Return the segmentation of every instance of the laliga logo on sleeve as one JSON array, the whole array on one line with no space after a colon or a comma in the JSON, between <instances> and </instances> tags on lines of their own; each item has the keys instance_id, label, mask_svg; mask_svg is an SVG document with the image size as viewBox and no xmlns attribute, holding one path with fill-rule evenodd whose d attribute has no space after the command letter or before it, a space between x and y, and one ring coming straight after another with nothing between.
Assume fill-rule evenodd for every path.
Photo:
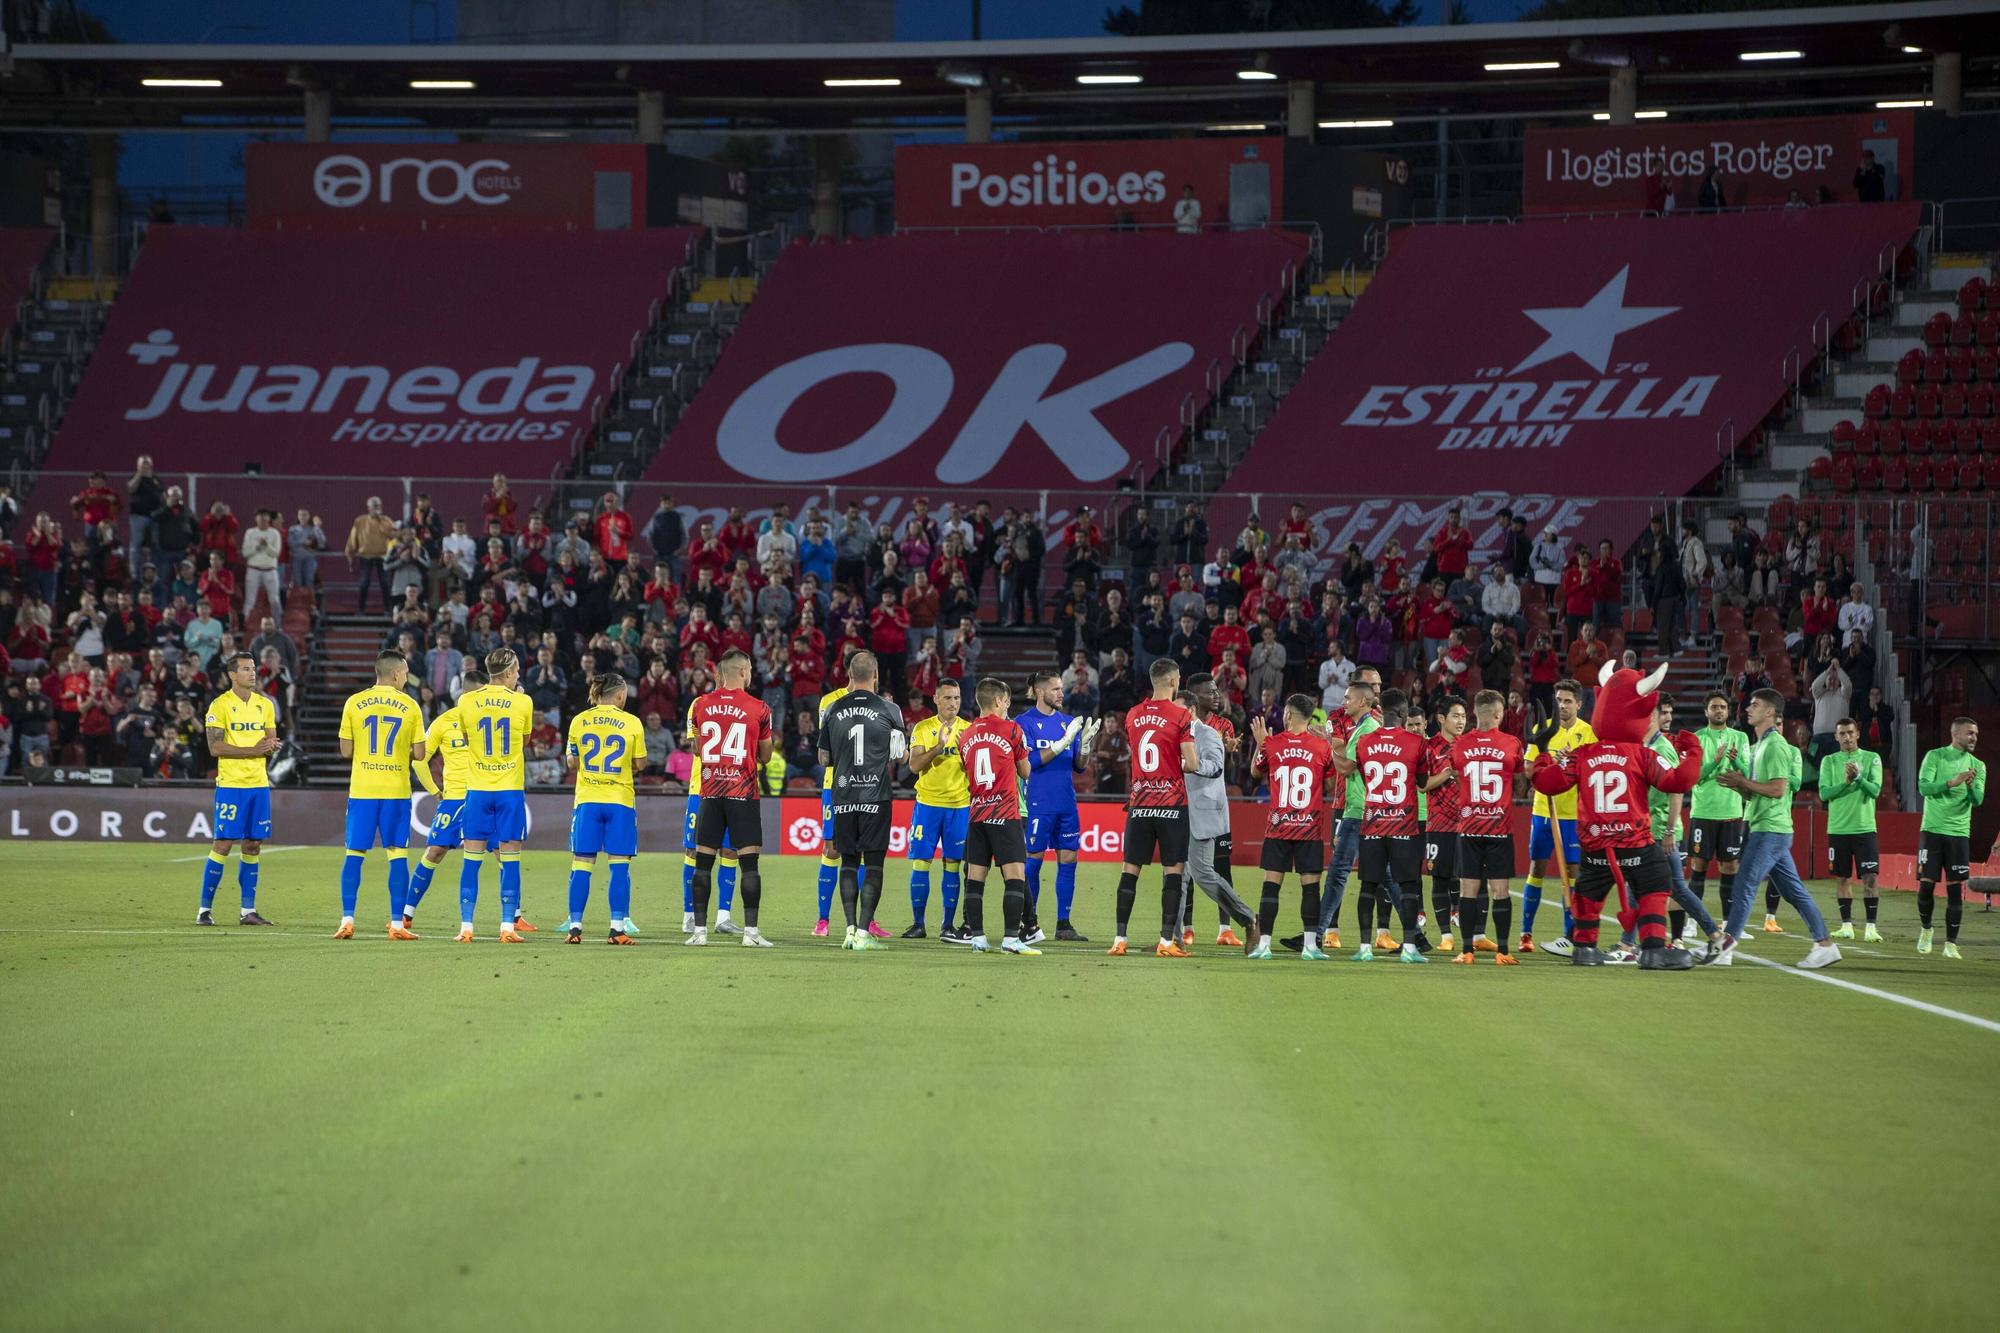
<instances>
[{"instance_id":1,"label":"laliga logo on sleeve","mask_svg":"<svg viewBox=\"0 0 2000 1333\"><path fill-rule=\"evenodd\" d=\"M359 156L338 153L321 160L313 171L313 192L320 202L332 208L352 208L368 202L392 203L399 172L408 184L413 177L415 192L425 203L442 207L465 203L487 206L503 205L511 201L511 191L520 187L521 177L507 174L510 165L503 159L485 158L463 163L446 157L433 158L401 157L384 162L378 172Z\"/></svg>"}]
</instances>

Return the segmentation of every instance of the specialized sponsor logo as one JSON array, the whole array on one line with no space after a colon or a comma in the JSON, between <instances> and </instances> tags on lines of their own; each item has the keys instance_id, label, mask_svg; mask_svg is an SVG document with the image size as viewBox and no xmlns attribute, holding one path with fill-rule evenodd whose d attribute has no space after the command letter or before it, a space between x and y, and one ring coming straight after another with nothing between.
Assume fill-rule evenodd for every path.
<instances>
[{"instance_id":1,"label":"specialized sponsor logo","mask_svg":"<svg viewBox=\"0 0 2000 1333\"><path fill-rule=\"evenodd\" d=\"M314 169L312 183L315 197L330 208L348 209L367 204L396 203L399 189L437 208L468 204L491 207L505 205L521 187L522 177L503 159L491 157L462 162L448 157L397 157L376 165L350 154L335 154L320 161Z\"/></svg>"},{"instance_id":2,"label":"specialized sponsor logo","mask_svg":"<svg viewBox=\"0 0 2000 1333\"><path fill-rule=\"evenodd\" d=\"M1027 171L1003 174L985 172L977 161L954 160L950 165L950 208L959 209L973 203L986 208L1034 208L1080 204L1091 205L1159 203L1166 198L1165 171L1157 170L1110 172L1080 169L1075 159L1063 159L1053 152L1034 162Z\"/></svg>"},{"instance_id":3,"label":"specialized sponsor logo","mask_svg":"<svg viewBox=\"0 0 2000 1333\"><path fill-rule=\"evenodd\" d=\"M871 343L829 348L778 365L744 389L729 406L715 432L719 456L743 476L817 481L851 475L893 459L922 437L948 408L958 387L951 362L932 349L905 343ZM1097 419L1096 410L1180 370L1195 357L1192 344L1177 341L1160 344L1116 366L1057 391L1050 391L1070 353L1061 344L1039 343L1016 350L984 392L935 468L936 480L951 485L974 483L990 475L1025 428L1034 431L1079 482L1098 482L1121 474L1131 465L1131 452ZM779 439L781 422L803 397L824 383L857 373L887 378L894 393L878 418L850 440L831 448L791 449Z\"/></svg>"},{"instance_id":4,"label":"specialized sponsor logo","mask_svg":"<svg viewBox=\"0 0 2000 1333\"><path fill-rule=\"evenodd\" d=\"M1624 266L1582 306L1524 309L1521 314L1543 330L1543 341L1512 367L1480 367L1465 382L1414 385L1376 384L1366 390L1341 424L1355 428L1445 427L1436 437L1436 450L1560 448L1577 423L1700 419L1721 377L1717 374L1685 375L1675 382L1651 373L1648 363L1614 361L1617 337L1678 312L1679 307L1628 306L1624 298L1631 265ZM1573 357L1598 372L1595 378L1522 378L1522 372Z\"/></svg>"},{"instance_id":5,"label":"specialized sponsor logo","mask_svg":"<svg viewBox=\"0 0 2000 1333\"><path fill-rule=\"evenodd\" d=\"M425 365L396 370L380 365L241 365L229 368L184 359L171 329L160 328L126 350L142 366L164 366L161 377L144 405L123 410L125 421L152 421L170 413L340 416L327 436L332 444L401 443L413 445L547 440L561 437L572 425L565 417L586 407L596 383L596 372L584 365L545 365L534 356L464 374L449 366ZM447 418L412 421L407 417Z\"/></svg>"}]
</instances>

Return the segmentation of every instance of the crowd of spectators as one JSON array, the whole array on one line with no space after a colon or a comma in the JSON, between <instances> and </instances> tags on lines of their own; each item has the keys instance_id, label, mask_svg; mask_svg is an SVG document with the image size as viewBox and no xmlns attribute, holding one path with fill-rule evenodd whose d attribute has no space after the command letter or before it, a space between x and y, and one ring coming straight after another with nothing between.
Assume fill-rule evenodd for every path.
<instances>
[{"instance_id":1,"label":"crowd of spectators","mask_svg":"<svg viewBox=\"0 0 2000 1333\"><path fill-rule=\"evenodd\" d=\"M1607 539L1589 545L1502 511L1495 532L1475 533L1456 507L1409 552L1392 539L1371 555L1354 543L1322 569L1307 508L1298 503L1271 529L1255 514L1236 533L1212 533L1202 506L1190 501L1164 524L1139 505L1114 532L1086 505L1051 536L1036 512L916 500L897 523L873 523L852 502L836 514L781 504L755 521L740 507L692 522L669 494L639 517L610 489L589 510L551 516L496 475L476 515L444 515L421 493L399 514L372 497L334 550L318 513L259 509L246 526L220 501L197 517L143 457L121 484L96 474L70 499L70 523L37 513L20 548L0 547L0 664L8 667L5 746L16 766L70 757L197 777L209 769L197 717L221 659L243 647L289 726L302 673L297 642L281 630L287 592L350 576L360 611L384 619L382 643L410 659L410 689L429 716L454 699L465 660L504 645L518 651L540 724L530 746L538 772L559 775L562 731L598 671L626 674L648 735L652 777L687 776L677 740L687 704L714 683L713 664L732 646L752 655L753 683L785 730L771 779L817 778L813 710L850 652L866 646L883 661L885 686L917 718L941 679L977 677L986 627L1051 626L1066 709L1115 722L1145 694L1148 668L1162 655L1212 675L1241 735L1254 714L1280 728L1282 699L1306 691L1335 706L1355 670L1371 666L1433 707L1489 684L1506 692L1518 727L1550 712L1559 678L1594 683L1600 665L1626 651L1627 605L1649 606L1659 645L1682 648L1724 608L1769 609L1786 626L1784 663L1749 657L1731 684L1741 698L1767 682L1790 688L1797 720L1816 739L1843 715L1860 717L1871 744L1886 750L1895 725L1874 680L1873 612L1838 552L1825 552L1807 522L1771 541L1736 516L1727 542L1712 551L1691 521L1673 538L1658 517L1624 558ZM1102 728L1097 781L1114 790L1122 778L1119 726ZM1045 576L1063 589L1044 604Z\"/></svg>"}]
</instances>

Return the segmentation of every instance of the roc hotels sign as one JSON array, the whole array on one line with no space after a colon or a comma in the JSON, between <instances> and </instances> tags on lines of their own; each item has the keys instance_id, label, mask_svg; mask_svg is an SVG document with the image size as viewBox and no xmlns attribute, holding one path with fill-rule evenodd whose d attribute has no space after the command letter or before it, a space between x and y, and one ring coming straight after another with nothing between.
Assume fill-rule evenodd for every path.
<instances>
[{"instance_id":1,"label":"roc hotels sign","mask_svg":"<svg viewBox=\"0 0 2000 1333\"><path fill-rule=\"evenodd\" d=\"M1269 200L1282 200L1283 139L1276 138L1213 138L1175 140L901 146L895 156L897 228L1144 224L1169 224L1184 187L1192 186L1205 223L1227 222L1234 166L1259 164L1269 169Z\"/></svg>"}]
</instances>

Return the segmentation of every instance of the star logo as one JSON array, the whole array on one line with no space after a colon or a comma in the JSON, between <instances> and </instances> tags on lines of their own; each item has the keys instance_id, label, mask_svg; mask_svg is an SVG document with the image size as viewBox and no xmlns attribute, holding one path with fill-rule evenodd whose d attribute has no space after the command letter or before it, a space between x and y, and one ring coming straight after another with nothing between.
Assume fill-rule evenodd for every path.
<instances>
[{"instance_id":1,"label":"star logo","mask_svg":"<svg viewBox=\"0 0 2000 1333\"><path fill-rule=\"evenodd\" d=\"M1605 372L1617 336L1676 312L1680 307L1627 307L1623 301L1629 272L1628 264L1581 307L1527 309L1522 312L1548 334L1542 344L1508 372L1514 374L1572 353L1601 374Z\"/></svg>"}]
</instances>

